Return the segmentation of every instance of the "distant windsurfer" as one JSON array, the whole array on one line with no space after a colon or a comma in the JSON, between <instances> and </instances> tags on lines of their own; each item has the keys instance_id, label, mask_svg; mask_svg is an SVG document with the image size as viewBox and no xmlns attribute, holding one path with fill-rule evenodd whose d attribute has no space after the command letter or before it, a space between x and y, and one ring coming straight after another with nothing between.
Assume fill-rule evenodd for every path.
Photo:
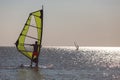
<instances>
[{"instance_id":1,"label":"distant windsurfer","mask_svg":"<svg viewBox=\"0 0 120 80\"><path fill-rule=\"evenodd\" d=\"M79 50L79 46L75 41L74 44L76 48L76 50Z\"/></svg>"},{"instance_id":2,"label":"distant windsurfer","mask_svg":"<svg viewBox=\"0 0 120 80\"><path fill-rule=\"evenodd\" d=\"M38 55L39 57L38 49L39 45L38 47L38 43L39 42L35 41L35 44L30 45L33 46L34 50L33 51L31 62L31 65L30 65L32 68L32 63L35 62L37 64L34 66L38 67Z\"/></svg>"}]
</instances>

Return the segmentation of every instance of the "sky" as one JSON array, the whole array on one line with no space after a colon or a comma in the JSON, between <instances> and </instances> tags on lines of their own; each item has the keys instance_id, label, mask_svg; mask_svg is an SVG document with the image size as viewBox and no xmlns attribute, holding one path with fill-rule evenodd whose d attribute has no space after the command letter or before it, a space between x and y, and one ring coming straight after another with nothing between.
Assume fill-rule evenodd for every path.
<instances>
[{"instance_id":1,"label":"sky","mask_svg":"<svg viewBox=\"0 0 120 80\"><path fill-rule=\"evenodd\" d=\"M29 13L33 12L42 8L42 4L44 7L44 23L43 40L42 45L45 46L74 46L74 41L75 43L76 41L79 46L108 46L113 47L120 46L120 0L0 0L0 46L13 46L17 39L28 17Z\"/></svg>"}]
</instances>

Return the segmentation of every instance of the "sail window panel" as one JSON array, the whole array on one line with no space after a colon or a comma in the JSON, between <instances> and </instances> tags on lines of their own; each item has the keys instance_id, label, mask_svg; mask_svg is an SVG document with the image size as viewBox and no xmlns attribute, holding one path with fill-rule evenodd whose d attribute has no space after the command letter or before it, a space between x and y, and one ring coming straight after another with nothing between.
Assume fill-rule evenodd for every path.
<instances>
[{"instance_id":1,"label":"sail window panel","mask_svg":"<svg viewBox=\"0 0 120 80\"><path fill-rule=\"evenodd\" d=\"M38 40L39 38L40 40L41 36L42 31L41 33L42 27L41 18L34 16L36 23L38 35ZM38 44L40 44L40 41L38 41Z\"/></svg>"},{"instance_id":2,"label":"sail window panel","mask_svg":"<svg viewBox=\"0 0 120 80\"><path fill-rule=\"evenodd\" d=\"M26 35L25 42L27 44L34 44L36 40L37 38L38 40L38 38L37 34L38 36L37 30L38 29L30 26L31 25L36 27L36 22L34 16L31 16L31 22L29 26L29 30L28 30ZM26 50L26 51L30 51L33 52L33 46L24 45L26 46L24 46Z\"/></svg>"},{"instance_id":3,"label":"sail window panel","mask_svg":"<svg viewBox=\"0 0 120 80\"><path fill-rule=\"evenodd\" d=\"M34 16L32 14L31 19L31 21L29 25L36 27L36 22Z\"/></svg>"},{"instance_id":4,"label":"sail window panel","mask_svg":"<svg viewBox=\"0 0 120 80\"><path fill-rule=\"evenodd\" d=\"M29 29L26 35L30 36L34 38L38 39L38 37L37 34L38 36L37 29L38 28L30 27L29 25ZM34 17L32 17L30 25L36 26L36 23Z\"/></svg>"}]
</instances>

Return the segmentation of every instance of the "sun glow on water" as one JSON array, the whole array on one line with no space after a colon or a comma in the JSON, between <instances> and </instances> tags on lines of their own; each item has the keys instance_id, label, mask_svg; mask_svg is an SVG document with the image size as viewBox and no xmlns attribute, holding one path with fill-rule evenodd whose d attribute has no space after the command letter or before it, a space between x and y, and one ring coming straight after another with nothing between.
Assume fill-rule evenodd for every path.
<instances>
[{"instance_id":1,"label":"sun glow on water","mask_svg":"<svg viewBox=\"0 0 120 80\"><path fill-rule=\"evenodd\" d=\"M73 60L76 65L80 62L88 61L85 63L84 64L88 66L88 64L86 63L92 64L96 66L100 66L105 67L109 69L111 68L118 67L120 68L120 47L86 47L82 46L81 48L81 45L77 51L75 46L48 46L45 48L49 48L62 49L58 51L63 51L63 52L59 52L62 54L64 54L64 53L65 50L66 51L68 52L65 52L66 53L70 53L67 55L74 54L75 54L75 57L72 57L71 60Z\"/></svg>"},{"instance_id":2,"label":"sun glow on water","mask_svg":"<svg viewBox=\"0 0 120 80\"><path fill-rule=\"evenodd\" d=\"M116 53L116 51L120 52L120 47L80 47L80 49L81 49L94 50L98 50L111 51L115 51Z\"/></svg>"}]
</instances>

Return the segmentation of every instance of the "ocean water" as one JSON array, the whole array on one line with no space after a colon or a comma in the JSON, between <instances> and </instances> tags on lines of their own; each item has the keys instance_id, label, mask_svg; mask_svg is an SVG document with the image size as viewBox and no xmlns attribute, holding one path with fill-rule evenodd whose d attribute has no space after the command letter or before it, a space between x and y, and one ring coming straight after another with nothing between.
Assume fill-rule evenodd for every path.
<instances>
[{"instance_id":1,"label":"ocean water","mask_svg":"<svg viewBox=\"0 0 120 80\"><path fill-rule=\"evenodd\" d=\"M42 48L41 53L39 57L39 64L42 65L47 65L51 64L54 66L51 68L42 68L38 70L40 71L36 71L33 69L27 68L29 69L23 68L25 69L19 68L15 68L23 64L28 65L30 64L30 60L28 59L20 53L19 53L15 47L0 47L0 80L120 80L120 48L118 47L80 47L79 50L75 50L75 48L73 47L46 47Z\"/></svg>"}]
</instances>

